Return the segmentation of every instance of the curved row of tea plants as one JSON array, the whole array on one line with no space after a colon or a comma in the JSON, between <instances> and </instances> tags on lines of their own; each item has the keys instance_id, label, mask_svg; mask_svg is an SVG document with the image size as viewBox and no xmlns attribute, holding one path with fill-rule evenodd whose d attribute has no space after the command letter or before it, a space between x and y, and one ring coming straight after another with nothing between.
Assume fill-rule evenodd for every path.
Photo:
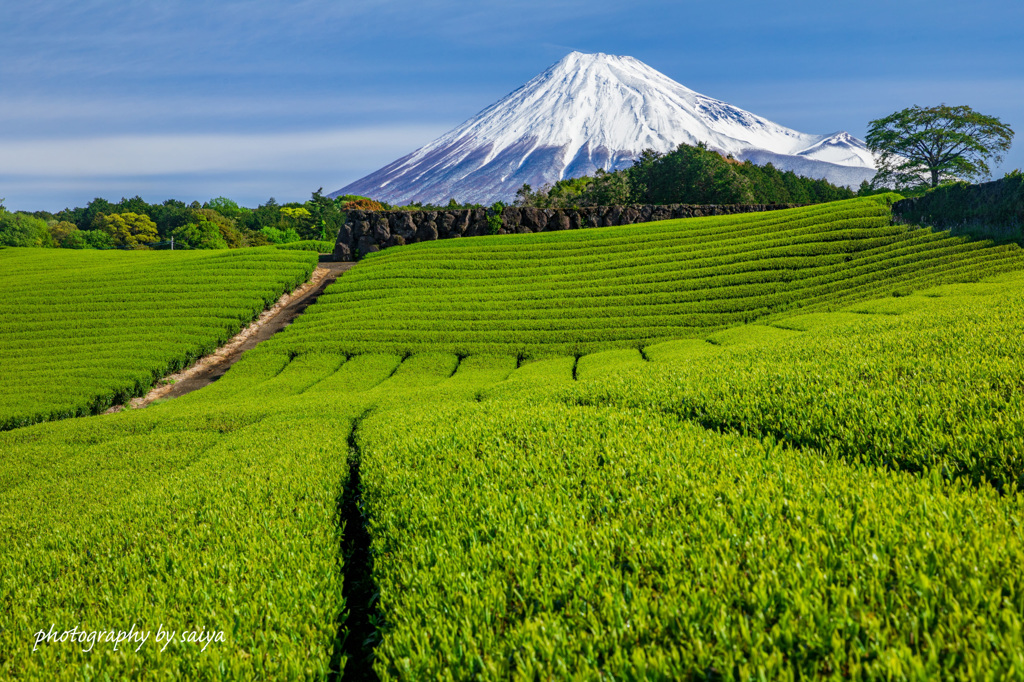
<instances>
[{"instance_id":1,"label":"curved row of tea plants","mask_svg":"<svg viewBox=\"0 0 1024 682\"><path fill-rule=\"evenodd\" d=\"M924 290L915 295L863 302L836 314L810 313L775 319L772 324L783 329L755 326L726 331L709 338L720 345L713 351L677 341L644 349L652 363L641 371L580 385L572 400L585 405L611 405L669 413L716 428L776 437L794 446L814 447L832 458L864 462L914 472L936 469L942 476L1005 489L1024 488L1024 276L1012 272L983 284L955 284ZM735 343L752 330L762 330L771 342Z\"/></svg>"},{"instance_id":2,"label":"curved row of tea plants","mask_svg":"<svg viewBox=\"0 0 1024 682\"><path fill-rule=\"evenodd\" d=\"M353 424L369 409L397 394L409 394L447 379L463 363L452 355L394 356L287 355L258 352L244 357L225 379L205 390L142 410L34 425L0 434L0 630L0 678L69 679L139 676L148 679L324 679L347 666L343 541L347 520L338 515L349 477L349 447ZM140 647L100 642L38 641L45 632L128 630L132 626L154 634ZM224 639L202 645L179 640L183 631L224 632ZM166 649L153 641L160 627L179 635ZM512 358L491 379L497 382L516 367Z\"/></svg>"},{"instance_id":3,"label":"curved row of tea plants","mask_svg":"<svg viewBox=\"0 0 1024 682\"><path fill-rule=\"evenodd\" d=\"M1016 568L1024 558L1020 526L1024 497L878 469L841 463L814 452L793 451L764 439L720 435L667 415L636 410L543 404L524 399L441 408L422 404L399 420L384 411L361 425L363 497L369 519L382 629L374 667L382 679L686 679L717 678L740 679L969 679L982 671L996 680L1024 676L1024 579Z\"/></svg>"},{"instance_id":4,"label":"curved row of tea plants","mask_svg":"<svg viewBox=\"0 0 1024 682\"><path fill-rule=\"evenodd\" d=\"M0 252L0 287L5 292L0 304L0 431L41 421L95 413L145 392L156 380L187 365L221 345L268 306L309 277L316 263L315 253L267 248L213 253L199 252L87 251L7 249Z\"/></svg>"},{"instance_id":5,"label":"curved row of tea plants","mask_svg":"<svg viewBox=\"0 0 1024 682\"><path fill-rule=\"evenodd\" d=\"M309 430L299 417L313 413L355 419L363 505L373 544L373 574L380 591L376 669L384 679L418 679L452 673L455 678L557 677L578 674L626 677L682 677L714 671L741 677L827 677L840 670L853 679L884 676L969 677L974 669L1009 678L1024 671L1024 646L1019 637L1024 616L1024 585L1014 568L1024 557L1020 494L948 481L938 467L921 476L836 460L834 451L781 447L770 437L721 436L669 414L659 403L659 380L688 370L698 358L720 372L787 341L790 354L799 351L824 366L837 350L821 343L821 330L865 338L868 346L897 333L930 364L944 356L944 346L927 353L929 331L918 323L930 306L940 328L965 315L979 340L1010 332L998 305L1019 290L1019 276L999 283L947 287L836 313L791 317L785 329L755 325L714 334L715 344L694 340L575 358L553 358L522 364L512 357L458 356L449 354L345 356L287 354L265 345L210 389L142 412L168 429L205 422L209 428L276 418L268 427ZM976 413L959 432L983 432L1007 415ZM1018 363L1005 368L1007 383L1024 375ZM582 395L604 395L601 405L580 405ZM749 391L771 395L768 382L751 384ZM151 665L173 665L177 658L160 658ZM883 353L880 368L899 360ZM328 646L313 661L330 658ZM963 398L974 388L959 384Z\"/></svg>"},{"instance_id":6,"label":"curved row of tea plants","mask_svg":"<svg viewBox=\"0 0 1024 682\"><path fill-rule=\"evenodd\" d=\"M349 475L347 452L352 419L343 413L248 410L170 415L158 408L40 424L0 434L0 645L0 677L7 679L322 679L345 666L342 536L346 525L338 514L338 501ZM115 645L104 641L45 641L45 633L129 631L151 632L147 642ZM191 642L188 632L221 633L215 641ZM175 632L174 642L155 641L159 630Z\"/></svg>"},{"instance_id":7,"label":"curved row of tea plants","mask_svg":"<svg viewBox=\"0 0 1024 682\"><path fill-rule=\"evenodd\" d=\"M869 201L772 216L771 228L749 216L735 224L701 220L584 232L430 243L374 256L339 279L339 293L309 308L317 324L300 322L244 356L223 379L200 391L135 412L36 425L0 435L0 676L34 679L93 677L313 678L372 669L383 679L686 678L1024 678L1024 530L1021 492L1024 275L910 291L1020 267L1019 251L888 224ZM36 632L49 626L112 627L135 620L142 627L204 627L227 632L226 642L200 647L85 652L60 642L32 651ZM363 353L334 330L383 310L392 317L372 347L399 353ZM568 306L586 311L592 355L556 324ZM425 294L409 291L413 258L446 259L451 272L433 266ZM341 591L363 567L374 580L365 603L347 603ZM416 343L392 341L427 317L456 322L435 339L429 330L408 332ZM341 548L356 524L369 532L368 560ZM878 218L878 227L821 227L846 210L846 221ZM467 324L490 324L488 342L467 341ZM539 322L528 343L507 338L526 320ZM591 266L573 261L591 242ZM680 244L686 226L706 233ZM662 246L645 252L643 230ZM711 315L742 314L710 326ZM517 295L515 268L526 261Z\"/></svg>"},{"instance_id":8,"label":"curved row of tea plants","mask_svg":"<svg viewBox=\"0 0 1024 682\"><path fill-rule=\"evenodd\" d=\"M1021 248L937 234L917 227L892 226L884 196L768 213L669 221L647 225L423 243L374 255L331 287L286 334L295 352L406 352L509 353L525 356L590 353L611 347L634 347L667 339L695 336L807 306L825 307L949 281L968 281L1023 265Z\"/></svg>"},{"instance_id":9,"label":"curved row of tea plants","mask_svg":"<svg viewBox=\"0 0 1024 682\"><path fill-rule=\"evenodd\" d=\"M344 408L365 415L356 429L364 511L372 540L373 575L380 592L375 670L384 679L604 676L675 678L698 675L769 678L881 677L970 678L976 671L1011 680L1024 674L1024 581L1014 567L1024 559L1024 499L1019 492L1024 424L1023 387L1024 276L1016 274L981 283L941 286L911 296L870 301L838 312L803 314L681 341L524 363L511 357L414 354L384 383ZM296 406L351 385L354 375L297 379L317 354L289 356L281 336L215 394L194 394L193 410L305 387L290 400ZM878 455L895 446L903 454L898 461ZM722 436L706 427L746 432Z\"/></svg>"},{"instance_id":10,"label":"curved row of tea plants","mask_svg":"<svg viewBox=\"0 0 1024 682\"><path fill-rule=\"evenodd\" d=\"M322 254L328 254L333 252L335 246L334 242L322 240L302 240L278 245L275 248L287 250L296 250L315 251Z\"/></svg>"}]
</instances>

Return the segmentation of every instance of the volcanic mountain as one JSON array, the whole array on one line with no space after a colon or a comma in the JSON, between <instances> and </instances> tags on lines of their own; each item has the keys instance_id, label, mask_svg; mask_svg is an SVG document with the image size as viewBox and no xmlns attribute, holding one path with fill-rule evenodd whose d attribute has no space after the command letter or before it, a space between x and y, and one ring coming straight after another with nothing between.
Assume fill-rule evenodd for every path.
<instances>
[{"instance_id":1,"label":"volcanic mountain","mask_svg":"<svg viewBox=\"0 0 1024 682\"><path fill-rule=\"evenodd\" d=\"M395 204L447 202L451 197L461 202L489 204L499 200L510 201L525 182L536 188L560 179L593 174L599 168L611 171L629 167L645 148L667 153L682 143L694 145L702 141L712 149L760 164L770 162L781 169L851 187L874 175L874 159L862 141L845 132L822 135L805 134L780 125L722 101L695 92L632 57L573 52L524 85L428 145L329 195L358 194Z\"/></svg>"}]
</instances>

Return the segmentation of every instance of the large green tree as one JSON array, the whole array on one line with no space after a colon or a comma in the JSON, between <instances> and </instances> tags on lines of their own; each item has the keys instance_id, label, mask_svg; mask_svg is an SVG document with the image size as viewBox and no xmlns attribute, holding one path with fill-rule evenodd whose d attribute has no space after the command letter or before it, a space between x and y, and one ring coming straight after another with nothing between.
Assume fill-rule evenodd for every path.
<instances>
[{"instance_id":1,"label":"large green tree","mask_svg":"<svg viewBox=\"0 0 1024 682\"><path fill-rule=\"evenodd\" d=\"M54 247L53 242L45 221L24 213L9 212L0 204L0 246L33 247Z\"/></svg>"},{"instance_id":2,"label":"large green tree","mask_svg":"<svg viewBox=\"0 0 1024 682\"><path fill-rule=\"evenodd\" d=\"M332 241L336 240L339 231L345 222L346 214L341 208L341 202L323 196L323 187L312 193L311 199L307 201L305 205L311 216L312 220L311 230L313 234L311 238Z\"/></svg>"},{"instance_id":3,"label":"large green tree","mask_svg":"<svg viewBox=\"0 0 1024 682\"><path fill-rule=\"evenodd\" d=\"M112 238L114 245L135 248L144 248L146 244L157 241L159 237L156 224L147 216L129 212L109 215L99 214L93 223L96 228L105 232Z\"/></svg>"},{"instance_id":4,"label":"large green tree","mask_svg":"<svg viewBox=\"0 0 1024 682\"><path fill-rule=\"evenodd\" d=\"M702 143L695 146L682 144L673 152L663 155L651 150L645 150L638 161L628 171L633 203L668 204L680 203L691 204L728 204L751 203L754 198L749 188L749 183L738 171L734 164Z\"/></svg>"},{"instance_id":5,"label":"large green tree","mask_svg":"<svg viewBox=\"0 0 1024 682\"><path fill-rule=\"evenodd\" d=\"M948 179L978 179L990 176L989 161L1000 163L1003 153L1010 148L1014 131L997 118L979 113L967 106L948 106L944 104L934 107L914 106L870 122L866 142L870 150L878 156L877 172L873 182L875 186L911 187L926 181L933 187Z\"/></svg>"}]
</instances>

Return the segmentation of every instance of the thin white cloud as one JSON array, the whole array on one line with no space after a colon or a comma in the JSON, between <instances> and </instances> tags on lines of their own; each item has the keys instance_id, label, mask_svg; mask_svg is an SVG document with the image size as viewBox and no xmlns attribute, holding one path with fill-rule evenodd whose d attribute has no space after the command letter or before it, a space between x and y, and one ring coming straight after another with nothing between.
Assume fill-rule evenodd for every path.
<instances>
[{"instance_id":1,"label":"thin white cloud","mask_svg":"<svg viewBox=\"0 0 1024 682\"><path fill-rule=\"evenodd\" d=\"M269 134L148 134L56 139L0 140L0 173L7 176L70 177L150 176L171 174L276 171L284 175L292 171L320 170L337 172L339 168L350 167L375 168L410 152L442 134L446 128L437 126L401 125Z\"/></svg>"},{"instance_id":2,"label":"thin white cloud","mask_svg":"<svg viewBox=\"0 0 1024 682\"><path fill-rule=\"evenodd\" d=\"M97 196L114 201L138 195L150 203L160 203L167 199L176 199L190 203L195 200L202 202L218 196L227 196L244 206L255 207L274 196L279 202L304 201L319 187L328 192L337 190L373 168L350 174L311 171L282 174L272 172L157 175L122 177L43 177L19 176L15 178L0 176L0 198L5 198L4 206L11 210L56 212L66 207L83 206Z\"/></svg>"},{"instance_id":3,"label":"thin white cloud","mask_svg":"<svg viewBox=\"0 0 1024 682\"><path fill-rule=\"evenodd\" d=\"M343 121L345 127L355 127L368 120L380 124L379 116L410 120L410 94L370 93L360 96L318 93L316 97L304 96L297 108L296 98L255 96L164 97L156 96L137 97L117 96L99 98L12 94L0 98L0 138L19 136L18 132L34 129L65 130L84 124L101 131L129 125L144 125L152 129L152 121L160 122L161 130L171 126L178 128L193 120L202 120L206 126L244 123L251 126L253 121L274 121L287 118L292 124L310 128L319 126L307 122L317 119ZM442 97L422 97L416 101L415 118L421 122L425 120L446 123L451 127L472 115L488 103L485 95L470 89L454 87Z\"/></svg>"}]
</instances>

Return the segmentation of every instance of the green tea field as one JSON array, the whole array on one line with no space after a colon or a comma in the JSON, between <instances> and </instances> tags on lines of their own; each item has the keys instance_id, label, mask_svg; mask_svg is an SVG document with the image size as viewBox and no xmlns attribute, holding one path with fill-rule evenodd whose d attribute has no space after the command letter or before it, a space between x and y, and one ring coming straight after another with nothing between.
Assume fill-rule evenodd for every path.
<instances>
[{"instance_id":1,"label":"green tea field","mask_svg":"<svg viewBox=\"0 0 1024 682\"><path fill-rule=\"evenodd\" d=\"M0 432L0 677L34 679L1024 679L1024 254L1018 246L955 237L919 227L891 225L886 196L779 211L566 232L436 241L384 250L342 275L294 324L246 354L222 379L199 391L141 409L20 426ZM241 251L236 258L272 260L256 269L267 279L221 287L225 294L273 296L309 274L316 253L270 249ZM3 383L21 388L27 379L7 370L7 348L35 323L4 314ZM81 305L106 324L138 313ZM116 646L96 633L133 627L141 634ZM143 310L146 292L124 291L125 311ZM32 262L36 252L8 249L0 260ZM40 264L24 286L61 274ZM3 405L0 419L27 412ZM39 391L58 380L39 377Z\"/></svg>"},{"instance_id":2,"label":"green tea field","mask_svg":"<svg viewBox=\"0 0 1024 682\"><path fill-rule=\"evenodd\" d=\"M5 293L0 303L0 431L46 420L96 413L144 392L157 380L215 349L286 292L308 279L316 263L316 253L265 248L215 253L198 251L154 252L92 251L73 252L49 249L0 249L0 285Z\"/></svg>"}]
</instances>

